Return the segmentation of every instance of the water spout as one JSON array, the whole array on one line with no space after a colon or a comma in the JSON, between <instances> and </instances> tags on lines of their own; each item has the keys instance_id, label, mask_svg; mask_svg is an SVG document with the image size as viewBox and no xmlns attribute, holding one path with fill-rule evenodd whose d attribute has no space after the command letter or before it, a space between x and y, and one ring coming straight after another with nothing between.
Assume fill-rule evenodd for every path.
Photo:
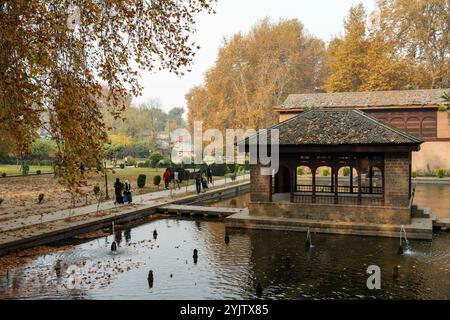
<instances>
[{"instance_id":1,"label":"water spout","mask_svg":"<svg viewBox=\"0 0 450 320\"><path fill-rule=\"evenodd\" d=\"M408 244L408 240L406 235L406 231L404 225L401 225L399 238L400 242L398 252L400 255L404 253L403 243L403 239L404 239L406 244Z\"/></svg>"},{"instance_id":2,"label":"water spout","mask_svg":"<svg viewBox=\"0 0 450 320\"><path fill-rule=\"evenodd\" d=\"M312 243L311 235L309 227L307 229L307 233L305 245L306 248L309 248L313 246Z\"/></svg>"}]
</instances>

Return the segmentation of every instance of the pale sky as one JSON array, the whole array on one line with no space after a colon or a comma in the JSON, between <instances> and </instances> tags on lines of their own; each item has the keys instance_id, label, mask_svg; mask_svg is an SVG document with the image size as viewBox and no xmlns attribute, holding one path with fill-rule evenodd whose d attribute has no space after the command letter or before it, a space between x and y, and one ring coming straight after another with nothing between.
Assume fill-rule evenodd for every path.
<instances>
[{"instance_id":1,"label":"pale sky","mask_svg":"<svg viewBox=\"0 0 450 320\"><path fill-rule=\"evenodd\" d=\"M373 10L376 0L219 0L215 5L216 14L202 14L197 17L196 32L192 39L201 47L197 52L193 63L190 68L191 72L182 77L178 77L165 71L151 73L147 72L141 72L141 82L144 88L142 96L135 98L133 102L140 103L156 97L161 101L162 107L166 111L173 107L182 107L186 109L185 95L193 86L202 84L204 73L213 66L224 37L229 37L238 32L247 32L259 20L268 16L274 23L281 18L289 19L296 18L302 22L309 33L328 42L333 36L343 33L343 21L351 6L362 2L368 13Z\"/></svg>"}]
</instances>

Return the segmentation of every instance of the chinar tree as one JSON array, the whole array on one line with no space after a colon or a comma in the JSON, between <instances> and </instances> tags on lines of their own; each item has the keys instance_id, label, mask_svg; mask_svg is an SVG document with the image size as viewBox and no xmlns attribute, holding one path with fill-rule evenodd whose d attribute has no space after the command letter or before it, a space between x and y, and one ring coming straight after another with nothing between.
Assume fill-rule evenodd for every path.
<instances>
[{"instance_id":1,"label":"chinar tree","mask_svg":"<svg viewBox=\"0 0 450 320\"><path fill-rule=\"evenodd\" d=\"M265 128L277 122L276 114L272 112L272 107L283 102L289 93L306 93L313 92L322 86L324 77L322 63L325 53L325 45L323 41L308 34L299 20L281 20L275 23L266 18L260 21L247 33L238 33L225 41L219 51L215 65L206 73L203 85L192 88L186 96L188 107L188 124L192 130L194 121L204 121L204 128L217 128L223 131L228 128Z\"/></svg>"},{"instance_id":2,"label":"chinar tree","mask_svg":"<svg viewBox=\"0 0 450 320\"><path fill-rule=\"evenodd\" d=\"M191 39L196 17L201 12L212 13L213 0L112 0L45 1L30 0L5 1L0 0L0 114L1 132L8 132L18 155L29 154L31 144L38 128L47 130L57 145L57 169L63 181L75 192L81 179L80 164L96 163L101 156L102 147L108 137L101 112L101 105L106 101L112 114L118 117L124 108L127 97L140 95L141 89L138 79L138 70L166 69L181 76L191 62L197 48ZM109 88L107 96L102 94L102 84Z\"/></svg>"}]
</instances>

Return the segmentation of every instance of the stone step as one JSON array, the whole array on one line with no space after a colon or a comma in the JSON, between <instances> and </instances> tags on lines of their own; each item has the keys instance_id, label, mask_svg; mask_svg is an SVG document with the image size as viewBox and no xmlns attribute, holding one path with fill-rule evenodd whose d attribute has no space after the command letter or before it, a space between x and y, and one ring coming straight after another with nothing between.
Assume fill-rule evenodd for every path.
<instances>
[{"instance_id":1,"label":"stone step","mask_svg":"<svg viewBox=\"0 0 450 320\"><path fill-rule=\"evenodd\" d=\"M413 219L414 218L430 218L432 213L431 209L429 208L420 208L415 205L413 205L411 209Z\"/></svg>"}]
</instances>

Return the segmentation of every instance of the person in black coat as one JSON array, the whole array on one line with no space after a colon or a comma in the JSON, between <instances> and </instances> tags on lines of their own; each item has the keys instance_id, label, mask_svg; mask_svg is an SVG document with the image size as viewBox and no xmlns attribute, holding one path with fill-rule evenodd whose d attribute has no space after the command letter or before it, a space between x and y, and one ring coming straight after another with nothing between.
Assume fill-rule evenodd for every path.
<instances>
[{"instance_id":1,"label":"person in black coat","mask_svg":"<svg viewBox=\"0 0 450 320\"><path fill-rule=\"evenodd\" d=\"M206 169L206 172L207 182L211 184L213 183L213 176L212 169L210 165L208 165Z\"/></svg>"},{"instance_id":2,"label":"person in black coat","mask_svg":"<svg viewBox=\"0 0 450 320\"><path fill-rule=\"evenodd\" d=\"M123 196L122 193L124 187L122 183L121 183L119 178L116 178L116 182L114 184L115 196L116 198L114 204L123 204L124 202Z\"/></svg>"}]
</instances>

